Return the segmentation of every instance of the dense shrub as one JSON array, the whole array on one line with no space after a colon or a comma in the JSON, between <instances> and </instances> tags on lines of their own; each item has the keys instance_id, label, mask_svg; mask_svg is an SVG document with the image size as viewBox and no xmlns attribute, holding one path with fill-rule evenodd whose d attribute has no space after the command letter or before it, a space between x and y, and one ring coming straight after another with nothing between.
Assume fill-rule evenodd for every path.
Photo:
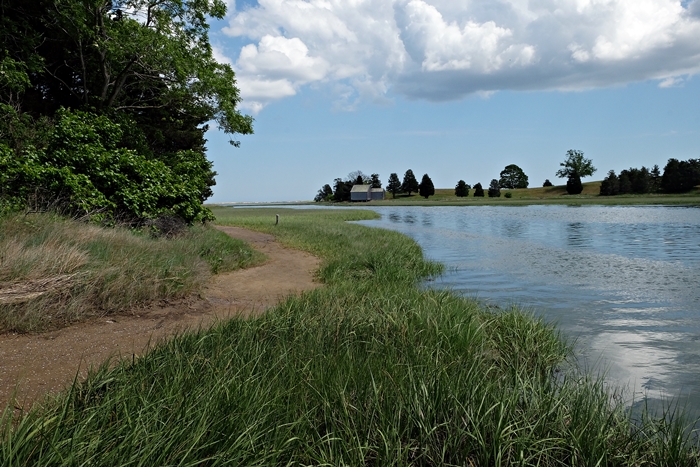
<instances>
[{"instance_id":1,"label":"dense shrub","mask_svg":"<svg viewBox=\"0 0 700 467\"><path fill-rule=\"evenodd\" d=\"M180 217L189 223L213 219L212 213L201 204L210 193L214 174L211 163L202 152L190 150L178 151L160 159L151 159L136 151L119 146L123 136L122 126L106 116L83 111L60 109L51 125L43 125L41 137L22 145L17 140L23 133L13 135L0 144L0 194L6 209L32 208L41 210L52 207L72 216L87 216L99 220L117 219L131 223L164 215L172 215ZM26 123L26 117L21 117L8 106L3 106L4 118L11 122Z\"/></svg>"}]
</instances>

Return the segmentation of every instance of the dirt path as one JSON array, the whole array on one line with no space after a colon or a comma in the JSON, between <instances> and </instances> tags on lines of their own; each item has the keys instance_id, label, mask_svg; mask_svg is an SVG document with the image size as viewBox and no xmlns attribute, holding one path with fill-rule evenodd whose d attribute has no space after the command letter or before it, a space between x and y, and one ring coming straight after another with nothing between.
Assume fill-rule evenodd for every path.
<instances>
[{"instance_id":1,"label":"dirt path","mask_svg":"<svg viewBox=\"0 0 700 467\"><path fill-rule=\"evenodd\" d=\"M238 315L248 315L261 312L277 303L287 295L315 288L320 285L313 281L313 273L319 266L319 259L307 253L285 248L275 241L273 236L234 227L216 227L233 237L243 239L268 256L268 261L259 266L214 276L204 293L204 299L194 299L164 306L136 310L131 313L98 318L56 331L35 335L22 335L8 334L0 335L0 413L15 392L15 407L27 406L44 395L61 389L71 382L76 375L84 376L90 366L98 365L109 358L130 358L140 354L152 343L186 329L209 325L216 320Z\"/></svg>"}]
</instances>

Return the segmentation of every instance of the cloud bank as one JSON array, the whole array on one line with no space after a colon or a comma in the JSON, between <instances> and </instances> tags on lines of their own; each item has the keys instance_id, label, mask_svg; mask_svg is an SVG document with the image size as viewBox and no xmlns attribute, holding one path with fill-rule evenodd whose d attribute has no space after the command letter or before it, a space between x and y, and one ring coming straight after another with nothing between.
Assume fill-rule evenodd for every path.
<instances>
[{"instance_id":1,"label":"cloud bank","mask_svg":"<svg viewBox=\"0 0 700 467\"><path fill-rule=\"evenodd\" d=\"M700 72L700 0L685 2L666 0L490 0L486 2L466 0L259 0L257 6L231 12L224 34L243 38L251 42L239 51L228 51L239 58L232 60L246 108L256 113L272 101L293 95L304 85L327 85L339 107L350 109L360 100L383 102L390 91L407 98L437 101L455 100L474 93L485 95L501 90L577 90L625 84L629 82L656 79L662 88L682 85L684 77Z\"/></svg>"}]
</instances>

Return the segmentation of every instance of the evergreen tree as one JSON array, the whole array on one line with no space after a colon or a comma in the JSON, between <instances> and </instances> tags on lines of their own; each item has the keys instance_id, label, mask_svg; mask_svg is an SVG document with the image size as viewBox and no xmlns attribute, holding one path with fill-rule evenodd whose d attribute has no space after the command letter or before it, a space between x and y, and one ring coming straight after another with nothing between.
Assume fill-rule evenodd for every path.
<instances>
[{"instance_id":1,"label":"evergreen tree","mask_svg":"<svg viewBox=\"0 0 700 467\"><path fill-rule=\"evenodd\" d=\"M499 181L495 179L492 179L488 191L488 196L491 197L500 197L501 195L499 183Z\"/></svg>"},{"instance_id":2,"label":"evergreen tree","mask_svg":"<svg viewBox=\"0 0 700 467\"><path fill-rule=\"evenodd\" d=\"M632 183L630 177L630 173L627 169L620 172L619 181L619 194L628 194L632 192Z\"/></svg>"},{"instance_id":3,"label":"evergreen tree","mask_svg":"<svg viewBox=\"0 0 700 467\"><path fill-rule=\"evenodd\" d=\"M325 184L318 192L314 199L315 202L328 201L333 195L333 191L329 184Z\"/></svg>"},{"instance_id":4,"label":"evergreen tree","mask_svg":"<svg viewBox=\"0 0 700 467\"><path fill-rule=\"evenodd\" d=\"M387 189L388 192L392 193L392 196L394 199L396 194L401 192L401 188L402 186L397 174L392 172L388 180Z\"/></svg>"},{"instance_id":5,"label":"evergreen tree","mask_svg":"<svg viewBox=\"0 0 700 467\"><path fill-rule=\"evenodd\" d=\"M455 195L458 197L467 197L469 194L469 190L471 187L462 180L459 180L455 188Z\"/></svg>"},{"instance_id":6,"label":"evergreen tree","mask_svg":"<svg viewBox=\"0 0 700 467\"><path fill-rule=\"evenodd\" d=\"M478 183L474 185L474 197L484 197L484 191L482 186L481 183Z\"/></svg>"},{"instance_id":7,"label":"evergreen tree","mask_svg":"<svg viewBox=\"0 0 700 467\"><path fill-rule=\"evenodd\" d=\"M419 185L419 194L427 199L429 196L434 195L435 191L434 185L428 174L424 174L421 181Z\"/></svg>"},{"instance_id":8,"label":"evergreen tree","mask_svg":"<svg viewBox=\"0 0 700 467\"><path fill-rule=\"evenodd\" d=\"M650 187L649 191L653 193L657 193L661 187L661 175L660 170L658 165L654 165L650 172Z\"/></svg>"},{"instance_id":9,"label":"evergreen tree","mask_svg":"<svg viewBox=\"0 0 700 467\"><path fill-rule=\"evenodd\" d=\"M619 194L619 180L614 170L610 170L607 177L601 182L600 191L600 196L613 196Z\"/></svg>"},{"instance_id":10,"label":"evergreen tree","mask_svg":"<svg viewBox=\"0 0 700 467\"><path fill-rule=\"evenodd\" d=\"M553 185L549 179L546 179L543 184L542 186L545 187L549 187L553 186Z\"/></svg>"},{"instance_id":11,"label":"evergreen tree","mask_svg":"<svg viewBox=\"0 0 700 467\"><path fill-rule=\"evenodd\" d=\"M419 184L413 173L411 169L408 169L405 173L402 184L401 191L408 194L409 196L413 193L418 192L419 188Z\"/></svg>"},{"instance_id":12,"label":"evergreen tree","mask_svg":"<svg viewBox=\"0 0 700 467\"><path fill-rule=\"evenodd\" d=\"M382 188L382 184L379 177L379 176L380 175L375 173L371 175L371 188Z\"/></svg>"}]
</instances>

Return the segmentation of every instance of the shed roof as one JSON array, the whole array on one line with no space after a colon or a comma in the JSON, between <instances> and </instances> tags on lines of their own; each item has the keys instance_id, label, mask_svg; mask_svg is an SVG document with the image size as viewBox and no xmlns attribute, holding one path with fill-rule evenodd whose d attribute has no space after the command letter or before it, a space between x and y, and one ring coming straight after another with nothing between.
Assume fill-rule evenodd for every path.
<instances>
[{"instance_id":1,"label":"shed roof","mask_svg":"<svg viewBox=\"0 0 700 467\"><path fill-rule=\"evenodd\" d=\"M361 193L365 193L370 191L371 187L370 185L354 185L351 190L351 193L356 193L360 192Z\"/></svg>"}]
</instances>

